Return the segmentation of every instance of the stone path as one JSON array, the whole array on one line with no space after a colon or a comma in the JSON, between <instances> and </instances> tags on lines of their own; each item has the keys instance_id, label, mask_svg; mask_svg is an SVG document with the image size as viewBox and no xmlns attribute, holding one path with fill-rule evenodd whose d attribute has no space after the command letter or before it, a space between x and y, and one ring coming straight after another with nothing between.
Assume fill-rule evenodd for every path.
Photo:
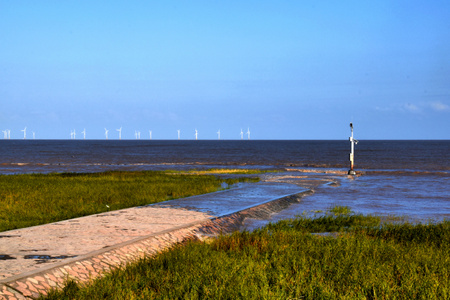
<instances>
[{"instance_id":1,"label":"stone path","mask_svg":"<svg viewBox=\"0 0 450 300\"><path fill-rule=\"evenodd\" d=\"M129 262L155 253L177 243L192 239L200 239L210 234L216 234L239 227L245 218L252 217L282 209L291 203L299 200L299 194L308 190L297 185L279 182L265 182L254 184L243 184L239 187L214 193L174 200L158 204L120 210L38 226L4 232L0 232L0 299L31 299L47 292L51 288L61 288L68 278L84 282Z\"/></svg>"}]
</instances>

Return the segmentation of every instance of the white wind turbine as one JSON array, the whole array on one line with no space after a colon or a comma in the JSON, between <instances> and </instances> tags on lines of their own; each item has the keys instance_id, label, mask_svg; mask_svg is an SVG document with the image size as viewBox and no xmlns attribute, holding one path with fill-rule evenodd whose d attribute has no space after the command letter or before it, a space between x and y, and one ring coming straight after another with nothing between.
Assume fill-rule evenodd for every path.
<instances>
[{"instance_id":1,"label":"white wind turbine","mask_svg":"<svg viewBox=\"0 0 450 300\"><path fill-rule=\"evenodd\" d=\"M105 128L105 136L107 140L108 138L108 132L110 131Z\"/></svg>"},{"instance_id":2,"label":"white wind turbine","mask_svg":"<svg viewBox=\"0 0 450 300\"><path fill-rule=\"evenodd\" d=\"M26 139L26 131L27 127L26 127L22 130L20 131L24 132L24 139Z\"/></svg>"},{"instance_id":3,"label":"white wind turbine","mask_svg":"<svg viewBox=\"0 0 450 300\"><path fill-rule=\"evenodd\" d=\"M248 127L247 136L248 134L248 138L250 141L250 130Z\"/></svg>"},{"instance_id":4,"label":"white wind turbine","mask_svg":"<svg viewBox=\"0 0 450 300\"><path fill-rule=\"evenodd\" d=\"M83 134L83 138L85 141L86 137L86 129L84 128L84 129L81 133Z\"/></svg>"},{"instance_id":5,"label":"white wind turbine","mask_svg":"<svg viewBox=\"0 0 450 300\"><path fill-rule=\"evenodd\" d=\"M76 139L76 132L74 128L73 133L73 139Z\"/></svg>"},{"instance_id":6,"label":"white wind turbine","mask_svg":"<svg viewBox=\"0 0 450 300\"><path fill-rule=\"evenodd\" d=\"M240 135L242 141L243 139L243 137L244 133L242 129L241 130Z\"/></svg>"},{"instance_id":7,"label":"white wind turbine","mask_svg":"<svg viewBox=\"0 0 450 300\"><path fill-rule=\"evenodd\" d=\"M220 128L217 133L218 135L218 140L220 140Z\"/></svg>"},{"instance_id":8,"label":"white wind turbine","mask_svg":"<svg viewBox=\"0 0 450 300\"><path fill-rule=\"evenodd\" d=\"M199 139L198 138L198 131L199 130L195 129L195 140Z\"/></svg>"},{"instance_id":9,"label":"white wind turbine","mask_svg":"<svg viewBox=\"0 0 450 300\"><path fill-rule=\"evenodd\" d=\"M4 133L4 139L7 139L8 135L8 131L6 130L1 131Z\"/></svg>"},{"instance_id":10,"label":"white wind turbine","mask_svg":"<svg viewBox=\"0 0 450 300\"><path fill-rule=\"evenodd\" d=\"M178 140L180 140L181 132L180 130L177 130L178 136Z\"/></svg>"},{"instance_id":11,"label":"white wind turbine","mask_svg":"<svg viewBox=\"0 0 450 300\"><path fill-rule=\"evenodd\" d=\"M149 130L149 135L150 141L152 138L152 132L153 131Z\"/></svg>"},{"instance_id":12,"label":"white wind turbine","mask_svg":"<svg viewBox=\"0 0 450 300\"><path fill-rule=\"evenodd\" d=\"M33 130L32 135L33 133L33 141L35 138L35 132Z\"/></svg>"},{"instance_id":13,"label":"white wind turbine","mask_svg":"<svg viewBox=\"0 0 450 300\"><path fill-rule=\"evenodd\" d=\"M122 127L118 128L120 129L116 129L119 133L119 140L121 140Z\"/></svg>"},{"instance_id":14,"label":"white wind turbine","mask_svg":"<svg viewBox=\"0 0 450 300\"><path fill-rule=\"evenodd\" d=\"M8 129L7 132L8 130L8 139L10 139L10 136L11 130Z\"/></svg>"},{"instance_id":15,"label":"white wind turbine","mask_svg":"<svg viewBox=\"0 0 450 300\"><path fill-rule=\"evenodd\" d=\"M138 130L138 139L141 139L141 135L140 137L141 133L140 130L139 132Z\"/></svg>"}]
</instances>

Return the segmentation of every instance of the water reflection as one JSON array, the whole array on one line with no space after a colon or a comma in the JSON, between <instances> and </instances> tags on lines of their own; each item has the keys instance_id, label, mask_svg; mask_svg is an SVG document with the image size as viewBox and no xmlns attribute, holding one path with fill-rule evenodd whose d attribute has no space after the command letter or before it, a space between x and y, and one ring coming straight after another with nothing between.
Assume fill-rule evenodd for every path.
<instances>
[{"instance_id":1,"label":"water reflection","mask_svg":"<svg viewBox=\"0 0 450 300\"><path fill-rule=\"evenodd\" d=\"M363 175L358 177L321 174L311 174L315 180L322 181L336 182L338 184L323 184L313 187L314 193L303 198L300 203L291 205L288 209L278 213L274 213L269 220L250 220L246 222L246 228L250 230L278 220L292 218L305 213L310 216L324 212L337 205L350 207L353 212L364 214L373 214L384 216L406 217L411 222L437 222L450 219L450 190L449 177L444 178L439 175L405 176L397 174L389 176L383 175ZM294 179L291 175L290 182L299 184L304 178Z\"/></svg>"}]
</instances>

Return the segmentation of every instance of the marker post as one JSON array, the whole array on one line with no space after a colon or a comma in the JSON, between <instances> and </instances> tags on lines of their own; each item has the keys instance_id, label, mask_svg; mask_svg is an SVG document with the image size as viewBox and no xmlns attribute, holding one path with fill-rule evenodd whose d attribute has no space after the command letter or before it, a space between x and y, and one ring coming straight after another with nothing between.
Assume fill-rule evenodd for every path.
<instances>
[{"instance_id":1,"label":"marker post","mask_svg":"<svg viewBox=\"0 0 450 300\"><path fill-rule=\"evenodd\" d=\"M353 134L353 125L354 124L350 123L351 133L351 137L349 138L351 145L350 162L350 170L348 171L348 175L356 175L356 173L354 170L354 145L358 143L358 140L354 139Z\"/></svg>"}]
</instances>

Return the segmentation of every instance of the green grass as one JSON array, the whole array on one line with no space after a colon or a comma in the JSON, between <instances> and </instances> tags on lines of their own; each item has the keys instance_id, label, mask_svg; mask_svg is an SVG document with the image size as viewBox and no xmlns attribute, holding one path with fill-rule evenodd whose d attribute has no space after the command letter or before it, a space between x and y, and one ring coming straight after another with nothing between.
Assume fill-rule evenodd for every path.
<instances>
[{"instance_id":1,"label":"green grass","mask_svg":"<svg viewBox=\"0 0 450 300\"><path fill-rule=\"evenodd\" d=\"M253 232L239 232L205 242L190 242L185 245L179 245L154 257L144 259L111 273L83 287L71 280L63 291L52 291L46 299L450 299L450 221L437 224L382 224L380 218L353 214L346 208L337 207L320 218L301 217L272 224ZM324 232L339 231L336 238L314 235L310 232Z\"/></svg>"},{"instance_id":2,"label":"green grass","mask_svg":"<svg viewBox=\"0 0 450 300\"><path fill-rule=\"evenodd\" d=\"M12 175L0 175L0 231L2 231L48 223L113 210L159 202L172 199L217 191L223 182L231 184L241 181L257 181L257 178L250 178L220 179L214 176L201 175L201 176L186 174L148 171L144 172L115 172L93 173L34 174Z\"/></svg>"}]
</instances>

